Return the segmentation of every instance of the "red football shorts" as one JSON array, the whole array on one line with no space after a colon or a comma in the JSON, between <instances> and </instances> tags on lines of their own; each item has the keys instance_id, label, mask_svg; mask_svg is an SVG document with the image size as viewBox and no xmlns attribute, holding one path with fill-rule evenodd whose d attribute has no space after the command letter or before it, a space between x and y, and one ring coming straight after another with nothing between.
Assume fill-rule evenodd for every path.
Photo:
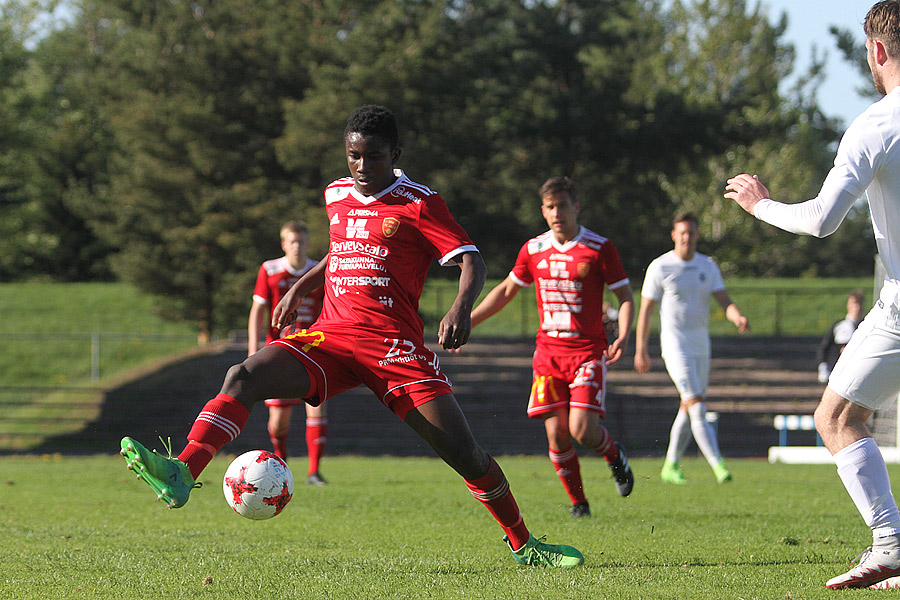
<instances>
[{"instance_id":1,"label":"red football shorts","mask_svg":"<svg viewBox=\"0 0 900 600\"><path fill-rule=\"evenodd\" d=\"M296 398L291 398L289 399L266 399L264 402L266 406L273 407L285 407L298 405L303 404L306 402L304 399Z\"/></svg>"},{"instance_id":2,"label":"red football shorts","mask_svg":"<svg viewBox=\"0 0 900 600\"><path fill-rule=\"evenodd\" d=\"M605 415L606 377L606 358L593 352L583 353L559 354L537 349L533 359L533 383L528 406L527 413L530 418L538 418L562 408L572 407L599 412L602 419Z\"/></svg>"},{"instance_id":3,"label":"red football shorts","mask_svg":"<svg viewBox=\"0 0 900 600\"><path fill-rule=\"evenodd\" d=\"M451 382L440 370L438 357L423 345L407 340L386 337L366 331L339 329L329 329L327 325L317 325L315 330L305 330L271 342L287 349L304 365L310 377L315 380L315 396L304 400L315 407L341 392L365 384L397 416L404 420L409 410L442 395L451 393Z\"/></svg>"}]
</instances>

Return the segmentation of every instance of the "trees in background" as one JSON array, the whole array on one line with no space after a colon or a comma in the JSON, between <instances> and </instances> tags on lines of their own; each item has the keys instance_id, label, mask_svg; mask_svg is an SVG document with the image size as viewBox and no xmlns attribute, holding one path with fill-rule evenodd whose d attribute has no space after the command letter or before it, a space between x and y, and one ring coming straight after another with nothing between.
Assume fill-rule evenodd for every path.
<instances>
[{"instance_id":1,"label":"trees in background","mask_svg":"<svg viewBox=\"0 0 900 600\"><path fill-rule=\"evenodd\" d=\"M669 227L673 213L687 208L700 214L706 247L731 275L857 275L870 272L873 249L864 214L856 215L829 241L798 238L759 225L722 198L724 179L734 172L758 171L779 199L814 197L832 158L839 125L822 114L814 100L818 65L785 97L778 85L792 72L792 49L782 42L785 23L772 23L742 0L558 0L553 2L504 0L310 0L299 2L76 0L65 18L28 48L23 27L37 13L10 9L48 5L6 1L0 28L0 75L6 84L0 94L0 276L7 280L43 275L65 280L118 276L157 296L165 315L195 321L203 335L242 324L258 262L279 255L278 226L287 219L302 218L311 223L314 255L328 248L321 188L346 172L341 137L347 113L363 103L382 103L398 112L404 149L400 167L440 192L484 254L492 275L506 274L522 241L543 229L536 190L548 176L574 175L586 225L613 238L633 279L639 280L648 261L670 246Z\"/></svg>"}]
</instances>

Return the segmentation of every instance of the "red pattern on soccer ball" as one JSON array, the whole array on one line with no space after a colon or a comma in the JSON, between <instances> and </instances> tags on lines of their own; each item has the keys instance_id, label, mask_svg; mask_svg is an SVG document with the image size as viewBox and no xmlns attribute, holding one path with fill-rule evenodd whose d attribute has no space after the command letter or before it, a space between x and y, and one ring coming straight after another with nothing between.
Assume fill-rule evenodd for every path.
<instances>
[{"instance_id":1,"label":"red pattern on soccer ball","mask_svg":"<svg viewBox=\"0 0 900 600\"><path fill-rule=\"evenodd\" d=\"M292 495L289 491L286 483L284 483L281 493L277 496L263 498L263 502L268 505L276 506L276 511L273 516L280 514L292 497Z\"/></svg>"},{"instance_id":2,"label":"red pattern on soccer ball","mask_svg":"<svg viewBox=\"0 0 900 600\"><path fill-rule=\"evenodd\" d=\"M247 481L245 477L247 467L241 467L239 477L226 477L225 482L231 489L233 496L233 502L238 505L242 504L242 494L246 492L251 493L257 491L257 487Z\"/></svg>"},{"instance_id":3,"label":"red pattern on soccer ball","mask_svg":"<svg viewBox=\"0 0 900 600\"><path fill-rule=\"evenodd\" d=\"M268 451L260 451L257 457L254 462L259 463L265 462L267 460L271 459L276 461L280 463L285 466L287 465L282 459L272 452Z\"/></svg>"}]
</instances>

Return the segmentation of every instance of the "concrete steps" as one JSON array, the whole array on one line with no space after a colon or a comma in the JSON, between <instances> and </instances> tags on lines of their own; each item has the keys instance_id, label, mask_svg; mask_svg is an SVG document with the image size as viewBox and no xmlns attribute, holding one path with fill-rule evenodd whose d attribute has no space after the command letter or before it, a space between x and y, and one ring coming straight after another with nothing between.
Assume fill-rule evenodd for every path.
<instances>
[{"instance_id":1,"label":"concrete steps","mask_svg":"<svg viewBox=\"0 0 900 600\"><path fill-rule=\"evenodd\" d=\"M769 446L778 443L772 420L775 414L807 414L813 411L823 388L815 379L815 339L731 337L713 340L713 359L708 408L720 414L718 424L723 455L730 456L765 456ZM127 434L147 443L155 443L157 436L172 437L174 448L182 448L187 432L204 403L218 392L226 370L246 357L243 345L218 346L207 353L185 357L106 391L100 416L81 433L49 439L37 452L116 452L120 438ZM532 339L497 340L474 338L460 354L439 351L442 367L454 383L453 389L477 439L491 454L546 454L547 446L542 423L524 416L531 380ZM625 443L631 455L663 455L678 404L674 389L659 358L653 360L652 372L642 376L633 371L631 354L610 368L606 424L615 437ZM328 454L433 455L432 451L365 388L356 388L329 401ZM250 421L240 437L225 448L229 454L270 446L266 429L267 410L261 404L252 412ZM303 409L294 411L290 448L296 455L305 454ZM814 433L808 442L799 431L791 443L814 443ZM659 356L655 347L650 355Z\"/></svg>"}]
</instances>

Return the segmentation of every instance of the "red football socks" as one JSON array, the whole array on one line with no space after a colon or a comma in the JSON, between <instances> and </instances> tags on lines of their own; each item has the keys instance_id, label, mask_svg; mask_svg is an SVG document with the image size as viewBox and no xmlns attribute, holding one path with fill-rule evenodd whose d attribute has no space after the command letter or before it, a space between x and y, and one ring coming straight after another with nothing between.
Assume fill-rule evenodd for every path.
<instances>
[{"instance_id":1,"label":"red football socks","mask_svg":"<svg viewBox=\"0 0 900 600\"><path fill-rule=\"evenodd\" d=\"M520 549L528 540L530 535L519 510L516 502L509 488L508 482L500 467L492 457L489 468L485 476L472 480L466 480L466 484L473 496L484 504L498 522L509 538L510 544L513 550Z\"/></svg>"},{"instance_id":2,"label":"red football socks","mask_svg":"<svg viewBox=\"0 0 900 600\"><path fill-rule=\"evenodd\" d=\"M306 441L309 459L308 476L318 472L320 461L324 453L327 435L327 418L307 417L306 422Z\"/></svg>"},{"instance_id":3,"label":"red football socks","mask_svg":"<svg viewBox=\"0 0 900 600\"><path fill-rule=\"evenodd\" d=\"M602 438L601 442L593 448L596 452L604 456L604 457L608 463L613 463L618 457L618 450L615 445L612 437L606 428L601 425L598 427L600 427Z\"/></svg>"},{"instance_id":4,"label":"red football socks","mask_svg":"<svg viewBox=\"0 0 900 600\"><path fill-rule=\"evenodd\" d=\"M188 445L177 458L187 464L192 476L196 479L212 458L225 444L235 439L249 419L249 410L241 403L230 396L220 393L206 404L195 421L188 435Z\"/></svg>"},{"instance_id":5,"label":"red football socks","mask_svg":"<svg viewBox=\"0 0 900 600\"><path fill-rule=\"evenodd\" d=\"M269 434L271 443L272 443L274 453L281 459L286 461L288 457L287 450L287 435L277 436L270 431Z\"/></svg>"},{"instance_id":6,"label":"red football socks","mask_svg":"<svg viewBox=\"0 0 900 600\"><path fill-rule=\"evenodd\" d=\"M570 498L572 504L586 502L587 500L584 494L582 479L580 473L580 465L577 453L571 445L569 449L560 451L549 450L549 457L564 488Z\"/></svg>"}]
</instances>

